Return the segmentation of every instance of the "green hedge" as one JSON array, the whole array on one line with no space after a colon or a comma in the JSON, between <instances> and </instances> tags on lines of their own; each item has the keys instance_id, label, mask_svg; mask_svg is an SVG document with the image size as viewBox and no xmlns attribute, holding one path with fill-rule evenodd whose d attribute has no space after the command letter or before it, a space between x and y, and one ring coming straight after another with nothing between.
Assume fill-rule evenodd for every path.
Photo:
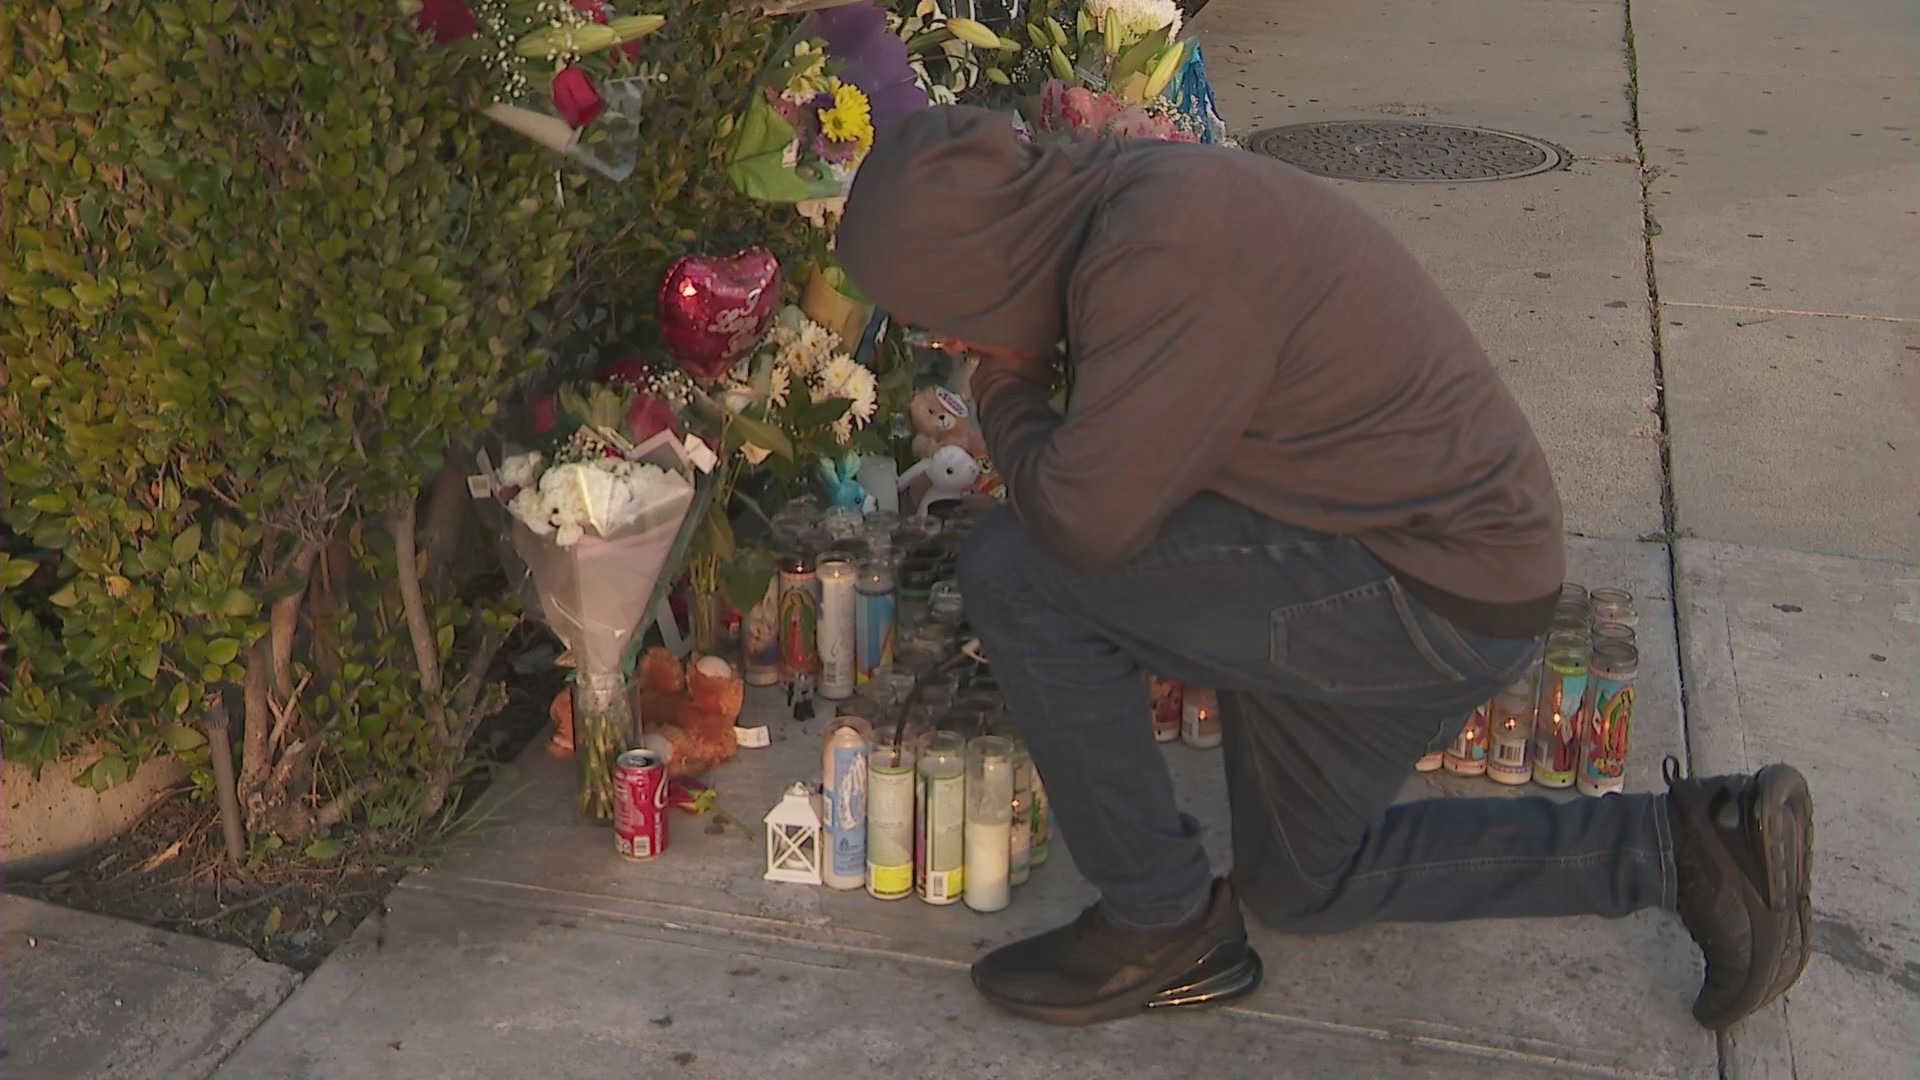
<instances>
[{"instance_id":1,"label":"green hedge","mask_svg":"<svg viewBox=\"0 0 1920 1080\"><path fill-rule=\"evenodd\" d=\"M800 237L790 212L747 204L725 187L718 137L779 27L721 0L681 5L646 50L661 71L640 170L622 186L581 178L476 114L489 93L478 65L423 42L392 0L301 0L243 7L230 0L108 6L64 0L6 19L4 132L0 449L5 694L0 709L7 759L37 765L97 740L107 753L84 779L105 787L157 752L180 752L210 781L205 743L226 710L241 718L239 789L251 830L300 836L348 818L398 826L438 810L473 725L499 699L478 681L511 616L495 601L434 588L416 541L416 496L448 447L466 446L559 345L566 354L648 340L654 285L666 260L689 248L771 239L788 251Z\"/></svg>"}]
</instances>

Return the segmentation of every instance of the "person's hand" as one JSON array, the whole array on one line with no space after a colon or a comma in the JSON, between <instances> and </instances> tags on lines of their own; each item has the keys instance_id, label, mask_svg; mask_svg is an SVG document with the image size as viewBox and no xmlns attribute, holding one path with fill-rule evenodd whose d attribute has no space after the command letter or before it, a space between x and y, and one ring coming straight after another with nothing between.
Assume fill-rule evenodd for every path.
<instances>
[{"instance_id":1,"label":"person's hand","mask_svg":"<svg viewBox=\"0 0 1920 1080\"><path fill-rule=\"evenodd\" d=\"M995 355L981 356L974 377L980 377L983 373L996 374L1001 372L1014 377L1046 387L1054 380L1054 358L1049 354L1033 354L1002 352Z\"/></svg>"},{"instance_id":2,"label":"person's hand","mask_svg":"<svg viewBox=\"0 0 1920 1080\"><path fill-rule=\"evenodd\" d=\"M1017 380L1031 384L1044 392L1051 392L1058 376L1055 359L1051 354L1031 354L1000 350L970 354L975 366L970 376L970 390L977 401L992 384L1006 380Z\"/></svg>"}]
</instances>

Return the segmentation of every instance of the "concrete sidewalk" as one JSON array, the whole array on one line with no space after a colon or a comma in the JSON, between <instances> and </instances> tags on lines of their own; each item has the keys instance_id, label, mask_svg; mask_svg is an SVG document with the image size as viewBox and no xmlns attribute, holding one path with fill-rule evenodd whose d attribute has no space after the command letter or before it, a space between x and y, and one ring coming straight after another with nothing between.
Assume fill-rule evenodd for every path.
<instances>
[{"instance_id":1,"label":"concrete sidewalk","mask_svg":"<svg viewBox=\"0 0 1920 1080\"><path fill-rule=\"evenodd\" d=\"M0 897L0 1012L4 1012L4 1034L0 1036L0 1070L11 1080L74 1080L108 1076L118 1080L191 1080L208 1075L297 985L300 977L290 969L260 960L248 950L8 895Z\"/></svg>"}]
</instances>

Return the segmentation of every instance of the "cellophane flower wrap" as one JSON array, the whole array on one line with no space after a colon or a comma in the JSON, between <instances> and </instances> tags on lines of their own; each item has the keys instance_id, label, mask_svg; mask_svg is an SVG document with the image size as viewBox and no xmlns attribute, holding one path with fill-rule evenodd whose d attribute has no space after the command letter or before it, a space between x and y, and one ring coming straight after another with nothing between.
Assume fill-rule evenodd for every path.
<instances>
[{"instance_id":1,"label":"cellophane flower wrap","mask_svg":"<svg viewBox=\"0 0 1920 1080\"><path fill-rule=\"evenodd\" d=\"M639 643L682 559L699 499L710 487L711 452L698 434L682 434L675 415L626 387L602 386L586 391L562 390L548 447L507 453L492 484L513 556L509 563L522 571L532 608L565 645L575 667L574 746L581 768L580 810L589 817L610 817L612 760L638 738L625 689Z\"/></svg>"}]
</instances>

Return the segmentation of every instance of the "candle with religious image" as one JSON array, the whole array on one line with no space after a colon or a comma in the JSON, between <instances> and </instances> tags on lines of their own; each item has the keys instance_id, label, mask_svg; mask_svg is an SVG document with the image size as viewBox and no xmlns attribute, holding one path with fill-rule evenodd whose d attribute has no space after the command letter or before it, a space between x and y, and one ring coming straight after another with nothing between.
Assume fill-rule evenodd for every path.
<instances>
[{"instance_id":1,"label":"candle with religious image","mask_svg":"<svg viewBox=\"0 0 1920 1080\"><path fill-rule=\"evenodd\" d=\"M1493 782L1515 786L1525 784L1531 778L1530 750L1536 701L1535 686L1535 673L1524 677L1495 697L1490 706L1486 774Z\"/></svg>"},{"instance_id":2,"label":"candle with religious image","mask_svg":"<svg viewBox=\"0 0 1920 1080\"><path fill-rule=\"evenodd\" d=\"M821 594L820 581L812 559L804 554L793 554L782 560L778 569L779 600L778 615L778 637L781 677L788 682L812 677L818 673L817 632Z\"/></svg>"},{"instance_id":3,"label":"candle with religious image","mask_svg":"<svg viewBox=\"0 0 1920 1080\"><path fill-rule=\"evenodd\" d=\"M864 718L840 715L831 722L823 747L823 786L825 856L822 861L822 882L834 889L848 890L859 889L867 883L867 796L871 727Z\"/></svg>"},{"instance_id":4,"label":"candle with religious image","mask_svg":"<svg viewBox=\"0 0 1920 1080\"><path fill-rule=\"evenodd\" d=\"M1560 632L1550 635L1545 648L1535 715L1531 770L1532 781L1543 787L1561 789L1573 787L1579 762L1579 742L1584 730L1586 695L1590 674L1591 642L1584 633Z\"/></svg>"},{"instance_id":5,"label":"candle with religious image","mask_svg":"<svg viewBox=\"0 0 1920 1080\"><path fill-rule=\"evenodd\" d=\"M1581 744L1581 761L1577 785L1582 794L1597 796L1623 791L1634 707L1639 652L1630 645L1609 642L1596 645L1591 664L1590 699L1592 703Z\"/></svg>"},{"instance_id":6,"label":"candle with religious image","mask_svg":"<svg viewBox=\"0 0 1920 1080\"><path fill-rule=\"evenodd\" d=\"M1589 617L1593 624L1609 623L1631 627L1638 625L1632 594L1626 590L1615 588L1598 588L1591 591L1589 599Z\"/></svg>"},{"instance_id":7,"label":"candle with religious image","mask_svg":"<svg viewBox=\"0 0 1920 1080\"><path fill-rule=\"evenodd\" d=\"M1487 768L1491 701L1476 707L1452 745L1443 751L1443 763L1447 771L1458 775L1471 776L1485 775Z\"/></svg>"},{"instance_id":8,"label":"candle with religious image","mask_svg":"<svg viewBox=\"0 0 1920 1080\"><path fill-rule=\"evenodd\" d=\"M1152 730L1156 742L1172 742L1179 739L1182 725L1184 704L1181 684L1147 675L1146 680L1149 695Z\"/></svg>"}]
</instances>

